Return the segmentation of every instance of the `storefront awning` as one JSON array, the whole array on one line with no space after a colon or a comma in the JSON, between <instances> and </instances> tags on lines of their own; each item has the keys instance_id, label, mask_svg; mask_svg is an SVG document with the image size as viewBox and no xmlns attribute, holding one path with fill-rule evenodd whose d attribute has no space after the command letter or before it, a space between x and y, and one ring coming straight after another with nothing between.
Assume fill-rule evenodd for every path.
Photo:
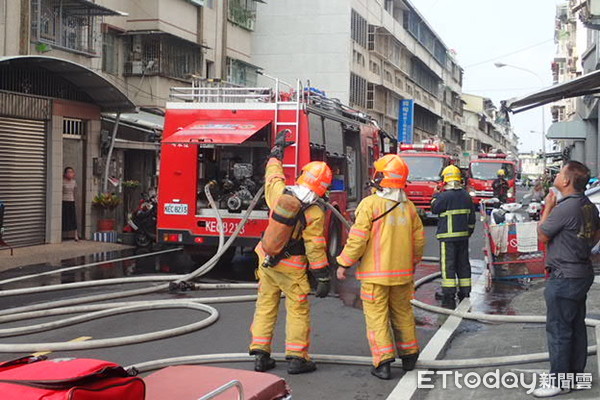
<instances>
[{"instance_id":1,"label":"storefront awning","mask_svg":"<svg viewBox=\"0 0 600 400\"><path fill-rule=\"evenodd\" d=\"M0 57L0 75L5 74L0 82L0 89L17 92L21 92L18 73L28 72L47 79L54 76L68 82L80 93L85 95L86 101L98 105L103 112L131 112L135 110L135 105L123 92L100 74L80 64L66 59L37 55L28 55L26 56L14 56ZM52 89L52 85L44 84L45 80L40 79L39 83L34 83L29 89L29 94L61 98L60 93Z\"/></svg>"},{"instance_id":2,"label":"storefront awning","mask_svg":"<svg viewBox=\"0 0 600 400\"><path fill-rule=\"evenodd\" d=\"M270 123L272 121L266 120L256 121L252 120L250 121L197 121L181 129L163 140L162 143L211 144L240 144L247 140Z\"/></svg>"},{"instance_id":3,"label":"storefront awning","mask_svg":"<svg viewBox=\"0 0 600 400\"><path fill-rule=\"evenodd\" d=\"M567 98L576 97L600 93L600 69L567 82L553 86L531 94L522 97L518 97L506 100L506 107L514 113L525 111L530 109Z\"/></svg>"}]
</instances>

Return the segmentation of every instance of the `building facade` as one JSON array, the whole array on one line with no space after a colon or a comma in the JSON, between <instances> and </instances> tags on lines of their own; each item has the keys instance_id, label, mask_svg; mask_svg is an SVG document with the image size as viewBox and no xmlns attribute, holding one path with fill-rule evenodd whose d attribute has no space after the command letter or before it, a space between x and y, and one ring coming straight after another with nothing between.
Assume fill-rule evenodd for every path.
<instances>
[{"instance_id":1,"label":"building facade","mask_svg":"<svg viewBox=\"0 0 600 400\"><path fill-rule=\"evenodd\" d=\"M326 95L367 113L376 119L385 131L392 134L397 132L401 99L414 99L414 143L437 137L444 139L450 152L462 153L464 128L462 123L463 103L461 99L463 70L454 60L450 51L409 1L399 0L307 0L303 1L281 0L259 5L251 58L269 74L290 82L301 79L304 84L324 90Z\"/></svg>"},{"instance_id":2,"label":"building facade","mask_svg":"<svg viewBox=\"0 0 600 400\"><path fill-rule=\"evenodd\" d=\"M6 202L5 240L16 246L61 242L61 201L62 171L67 166L75 167L80 195L77 204L80 234L90 239L101 214L91 207L92 198L101 191L105 180L109 182L108 191L123 195L122 181L139 181L141 185L130 197L156 186L159 142L162 129L162 115L172 87L189 86L193 80L216 79L242 84L256 84L257 67L251 64L251 36L256 24L256 0L155 0L133 1L105 0L35 0L5 1L0 6L0 184L0 201ZM117 118L117 132L111 159L107 160L108 149ZM124 225L127 208L122 206L116 214L119 225ZM36 146L35 158L23 149L29 145ZM108 162L110 173L104 174L104 167ZM34 170L23 166L33 164Z\"/></svg>"},{"instance_id":3,"label":"building facade","mask_svg":"<svg viewBox=\"0 0 600 400\"><path fill-rule=\"evenodd\" d=\"M465 147L464 156L460 159L463 163L471 160L477 157L477 154L489 152L496 148L506 154L511 154L516 157L518 153L518 137L513 131L509 121L503 116L489 98L464 93L462 97L465 102L464 111L464 123L466 131L465 138Z\"/></svg>"}]
</instances>

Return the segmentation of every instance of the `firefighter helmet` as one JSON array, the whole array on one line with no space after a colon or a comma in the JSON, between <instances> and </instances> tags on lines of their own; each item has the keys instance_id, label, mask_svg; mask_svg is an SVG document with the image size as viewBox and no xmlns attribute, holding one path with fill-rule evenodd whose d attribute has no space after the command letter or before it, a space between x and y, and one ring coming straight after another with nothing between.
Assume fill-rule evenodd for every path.
<instances>
[{"instance_id":1,"label":"firefighter helmet","mask_svg":"<svg viewBox=\"0 0 600 400\"><path fill-rule=\"evenodd\" d=\"M450 165L446 167L445 167L443 171L442 172L443 179L446 183L454 181L461 181L461 172L459 168L454 165Z\"/></svg>"},{"instance_id":2,"label":"firefighter helmet","mask_svg":"<svg viewBox=\"0 0 600 400\"><path fill-rule=\"evenodd\" d=\"M388 154L378 159L374 164L375 170L375 174L381 173L383 177L379 183L380 187L397 188L404 188L409 174L409 168L405 161L399 156L395 154Z\"/></svg>"},{"instance_id":3,"label":"firefighter helmet","mask_svg":"<svg viewBox=\"0 0 600 400\"><path fill-rule=\"evenodd\" d=\"M497 171L497 175L499 176L503 176L501 177L505 176L505 172L504 169L501 169Z\"/></svg>"},{"instance_id":4,"label":"firefighter helmet","mask_svg":"<svg viewBox=\"0 0 600 400\"><path fill-rule=\"evenodd\" d=\"M326 163L321 161L314 161L305 165L302 169L302 173L298 178L296 182L299 185L307 188L311 190L321 197L327 192L332 181L332 171Z\"/></svg>"}]
</instances>

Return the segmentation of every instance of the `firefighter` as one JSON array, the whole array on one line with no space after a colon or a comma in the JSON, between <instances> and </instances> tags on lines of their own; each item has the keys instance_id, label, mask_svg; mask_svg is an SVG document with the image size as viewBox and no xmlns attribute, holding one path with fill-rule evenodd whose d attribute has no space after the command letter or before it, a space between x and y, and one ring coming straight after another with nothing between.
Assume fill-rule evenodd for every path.
<instances>
[{"instance_id":1,"label":"firefighter","mask_svg":"<svg viewBox=\"0 0 600 400\"><path fill-rule=\"evenodd\" d=\"M324 196L332 180L332 172L324 162L312 162L305 165L295 185L286 187L282 161L285 148L294 142L286 142L284 130L278 134L267 164L265 182L266 187L265 196L267 204L271 210L284 193L291 193L301 201L304 207L285 252L270 268L265 261L266 255L262 247L262 239L255 250L259 258L257 274L259 286L254 319L251 327L252 341L249 347L249 354L255 356L255 371L262 372L275 368L275 360L270 357L273 334L277 318L281 294L284 293L287 314L286 327L286 360L288 360L288 373L295 374L315 371L316 365L310 359L308 352L310 341L310 308L308 300L310 289L307 273L307 263L313 275L318 281L315 296L326 297L330 288L330 280L324 233L325 229L325 211L314 203L320 197Z\"/></svg>"},{"instance_id":2,"label":"firefighter","mask_svg":"<svg viewBox=\"0 0 600 400\"><path fill-rule=\"evenodd\" d=\"M440 259L442 279L442 306L453 309L457 306L455 298L458 286L458 295L459 301L470 296L471 286L471 269L469 261L469 238L475 229L475 209L471 198L462 185L462 179L460 169L453 165L449 165L442 172L443 180L445 184L442 192L434 193L431 205L431 213L439 215L437 230L437 238L440 243Z\"/></svg>"},{"instance_id":3,"label":"firefighter","mask_svg":"<svg viewBox=\"0 0 600 400\"><path fill-rule=\"evenodd\" d=\"M506 203L509 186L508 182L505 178L505 170L501 169L497 171L497 178L493 181L492 186L495 197L499 199L501 203Z\"/></svg>"},{"instance_id":4,"label":"firefighter","mask_svg":"<svg viewBox=\"0 0 600 400\"><path fill-rule=\"evenodd\" d=\"M414 267L422 258L425 242L423 225L414 205L407 197L404 190L409 170L408 166L398 155L390 154L382 157L374 163L376 174L373 181L375 192L361 201L356 211L356 220L349 233L348 239L342 252L336 260L338 264L337 277L341 280L345 279L348 268L360 261L356 275L361 282L361 296L366 323L366 331L372 354L371 374L381 379L391 379L390 364L394 361L396 354L402 359L402 368L407 371L414 369L419 352L413 309L410 303L414 292Z\"/></svg>"}]
</instances>

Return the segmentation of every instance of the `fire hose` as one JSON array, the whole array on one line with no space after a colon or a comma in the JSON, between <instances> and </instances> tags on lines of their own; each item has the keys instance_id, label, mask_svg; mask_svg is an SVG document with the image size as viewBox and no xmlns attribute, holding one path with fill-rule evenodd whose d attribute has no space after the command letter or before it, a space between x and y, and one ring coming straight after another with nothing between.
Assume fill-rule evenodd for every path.
<instances>
[{"instance_id":1,"label":"fire hose","mask_svg":"<svg viewBox=\"0 0 600 400\"><path fill-rule=\"evenodd\" d=\"M225 242L221 217L207 185L205 191L218 220L219 234L218 250L213 257L190 274L155 277L140 277L112 279L0 291L0 297L117 284L167 281L171 282L153 286L107 294L95 295L12 308L0 311L0 323L68 314L85 313L81 315L60 320L16 328L0 329L0 337L24 335L60 328L92 320L133 312L164 309L185 308L207 313L208 317L198 322L175 328L149 333L81 342L30 343L19 344L0 344L0 352L15 353L46 351L67 351L120 346L172 337L196 331L212 324L219 318L218 310L206 304L217 303L252 301L258 296L252 295L211 297L180 300L135 301L114 303L88 304L95 302L160 292L171 289L256 289L256 284L223 283L215 284L190 282L209 272L231 245L248 220L252 211L262 195L264 187L257 193L233 234ZM534 353L524 355L467 359L418 361L417 367L433 369L453 369L521 364L548 361L548 353ZM143 372L171 365L250 361L254 358L244 353L212 354L170 358L139 363L132 366ZM413 299L412 304L427 311L486 322L523 323L545 323L545 316L506 316L469 312L459 312L427 304ZM312 355L315 360L326 363L357 365L371 365L371 357L328 355ZM323 202L348 230L351 225L336 208L329 203ZM440 273L434 273L415 282L415 291L424 284L438 277ZM0 281L0 285L33 278L37 274ZM586 325L600 328L600 320L586 318ZM590 346L587 354L595 354L597 346ZM273 357L281 361L285 356L276 352ZM440 261L435 257L423 257L428 261ZM92 267L99 263L94 263L79 267Z\"/></svg>"}]
</instances>

